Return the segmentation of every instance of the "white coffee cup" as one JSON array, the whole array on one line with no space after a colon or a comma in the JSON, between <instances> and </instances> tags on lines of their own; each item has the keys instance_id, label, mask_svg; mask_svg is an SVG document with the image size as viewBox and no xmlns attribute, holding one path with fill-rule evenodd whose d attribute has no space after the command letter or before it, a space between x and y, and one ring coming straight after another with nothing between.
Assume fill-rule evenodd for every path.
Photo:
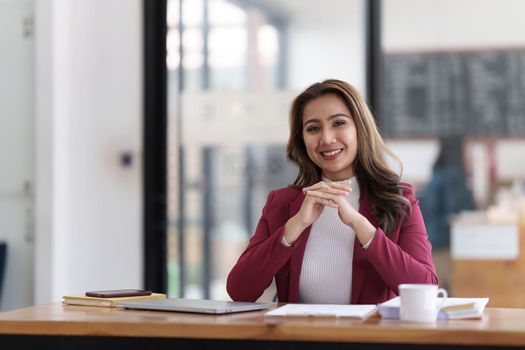
<instances>
[{"instance_id":1,"label":"white coffee cup","mask_svg":"<svg viewBox=\"0 0 525 350\"><path fill-rule=\"evenodd\" d=\"M402 321L419 322L435 322L443 302L438 302L438 297L441 293L442 298L447 298L448 294L446 290L435 285L429 284L401 284L399 287L399 291L401 304L400 311L400 318Z\"/></svg>"}]
</instances>

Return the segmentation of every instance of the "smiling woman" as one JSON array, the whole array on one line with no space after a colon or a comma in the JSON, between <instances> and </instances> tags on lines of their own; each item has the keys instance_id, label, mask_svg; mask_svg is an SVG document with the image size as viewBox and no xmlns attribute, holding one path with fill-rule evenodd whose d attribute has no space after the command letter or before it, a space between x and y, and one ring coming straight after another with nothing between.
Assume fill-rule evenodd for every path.
<instances>
[{"instance_id":1,"label":"smiling woman","mask_svg":"<svg viewBox=\"0 0 525 350\"><path fill-rule=\"evenodd\" d=\"M417 200L411 186L400 181L400 176L390 169L385 156L395 157L385 146L369 109L358 91L348 83L338 80L327 80L309 87L294 100L291 110L289 139L287 149L288 158L300 168L294 185L270 193L257 228L246 249L228 276L227 290L233 300L255 301L275 277L279 302L294 302L344 304L376 304L398 295L398 285L404 283L425 283L438 284L424 224Z\"/></svg>"}]
</instances>

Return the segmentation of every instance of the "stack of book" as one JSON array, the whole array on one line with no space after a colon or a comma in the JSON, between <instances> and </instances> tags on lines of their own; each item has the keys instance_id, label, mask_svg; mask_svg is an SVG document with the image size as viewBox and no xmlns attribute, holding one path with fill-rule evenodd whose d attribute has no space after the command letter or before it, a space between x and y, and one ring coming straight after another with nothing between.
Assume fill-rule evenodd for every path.
<instances>
[{"instance_id":1,"label":"stack of book","mask_svg":"<svg viewBox=\"0 0 525 350\"><path fill-rule=\"evenodd\" d=\"M441 303L443 305L438 314L438 319L478 319L482 318L483 312L490 298L456 298L450 297L448 298L438 298L438 304ZM400 297L396 297L378 305L378 310L383 318L395 319L399 319L400 309Z\"/></svg>"},{"instance_id":2,"label":"stack of book","mask_svg":"<svg viewBox=\"0 0 525 350\"><path fill-rule=\"evenodd\" d=\"M482 300L475 300L471 302L466 302L464 303L445 306L441 308L440 313L444 315L448 319L477 319L481 318L484 308L488 301L488 298L479 298Z\"/></svg>"},{"instance_id":3,"label":"stack of book","mask_svg":"<svg viewBox=\"0 0 525 350\"><path fill-rule=\"evenodd\" d=\"M149 300L166 299L166 295L158 293L152 293L152 294L143 296L121 297L106 298L96 297L90 297L83 295L67 295L63 297L63 304L74 305L92 306L105 307L116 307L118 303L132 301L140 301Z\"/></svg>"}]
</instances>

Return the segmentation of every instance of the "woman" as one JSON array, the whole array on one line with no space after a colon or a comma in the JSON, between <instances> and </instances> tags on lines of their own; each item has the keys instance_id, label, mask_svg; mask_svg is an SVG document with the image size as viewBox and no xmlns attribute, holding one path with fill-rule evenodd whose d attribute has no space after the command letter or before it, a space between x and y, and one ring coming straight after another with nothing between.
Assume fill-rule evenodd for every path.
<instances>
[{"instance_id":1,"label":"woman","mask_svg":"<svg viewBox=\"0 0 525 350\"><path fill-rule=\"evenodd\" d=\"M299 166L299 173L293 185L270 193L256 230L244 252L228 276L227 291L234 301L255 301L275 278L279 302L347 304L373 304L385 301L398 294L398 285L402 283L425 283L438 284L423 219L411 186L401 182L399 176L388 167L386 156L395 157L385 146L369 109L357 90L347 83L337 80L327 80L309 87L294 100L291 111L291 127L287 150L288 159Z\"/></svg>"}]
</instances>

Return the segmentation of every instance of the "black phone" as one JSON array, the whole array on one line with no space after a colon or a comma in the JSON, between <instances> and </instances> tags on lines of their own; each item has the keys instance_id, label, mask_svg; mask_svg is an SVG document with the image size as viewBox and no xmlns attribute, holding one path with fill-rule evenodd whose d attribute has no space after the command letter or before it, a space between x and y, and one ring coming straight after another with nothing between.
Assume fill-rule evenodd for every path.
<instances>
[{"instance_id":1,"label":"black phone","mask_svg":"<svg viewBox=\"0 0 525 350\"><path fill-rule=\"evenodd\" d=\"M150 295L153 293L150 291L134 289L122 289L120 290L115 290L93 291L89 291L84 294L87 296L91 297L108 298L121 297L144 296Z\"/></svg>"}]
</instances>

